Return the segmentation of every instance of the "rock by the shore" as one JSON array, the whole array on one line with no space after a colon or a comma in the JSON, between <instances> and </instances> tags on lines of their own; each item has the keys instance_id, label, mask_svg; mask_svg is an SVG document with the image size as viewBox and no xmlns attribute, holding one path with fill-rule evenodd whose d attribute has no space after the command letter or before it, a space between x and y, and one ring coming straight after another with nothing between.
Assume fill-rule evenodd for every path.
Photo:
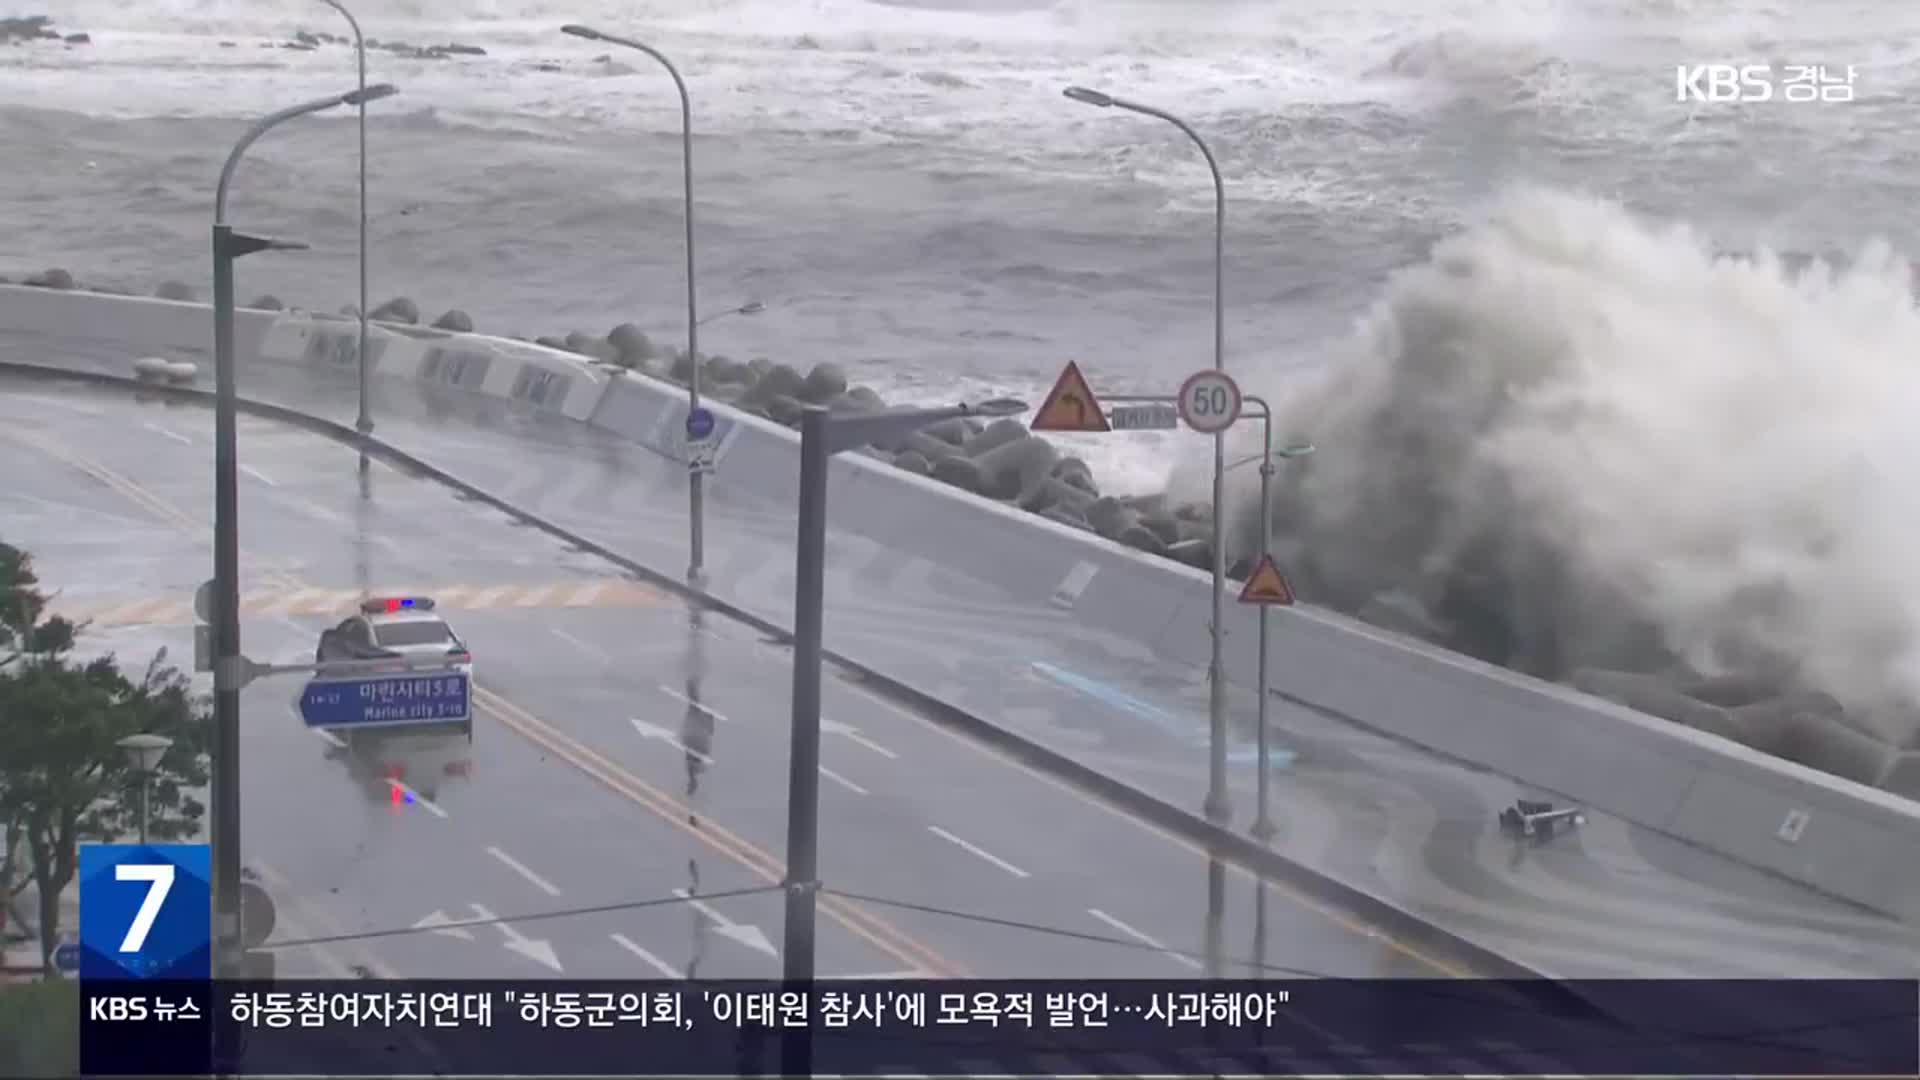
<instances>
[{"instance_id":1,"label":"rock by the shore","mask_svg":"<svg viewBox=\"0 0 1920 1080\"><path fill-rule=\"evenodd\" d=\"M369 320L412 325L418 325L420 318L420 311L414 301L407 297L401 296L389 300L375 307L369 316Z\"/></svg>"},{"instance_id":2,"label":"rock by the shore","mask_svg":"<svg viewBox=\"0 0 1920 1080\"><path fill-rule=\"evenodd\" d=\"M655 358L656 351L652 341L635 323L627 322L614 327L607 336L607 340L615 347L621 365L628 368L643 369Z\"/></svg>"},{"instance_id":3,"label":"rock by the shore","mask_svg":"<svg viewBox=\"0 0 1920 1080\"><path fill-rule=\"evenodd\" d=\"M33 286L61 290L71 290L77 287L75 280L69 271L57 267L48 269L27 278L22 284Z\"/></svg>"},{"instance_id":4,"label":"rock by the shore","mask_svg":"<svg viewBox=\"0 0 1920 1080\"><path fill-rule=\"evenodd\" d=\"M433 321L432 328L459 333L471 333L474 329L474 323L470 316L464 311L460 309L450 309Z\"/></svg>"},{"instance_id":5,"label":"rock by the shore","mask_svg":"<svg viewBox=\"0 0 1920 1080\"><path fill-rule=\"evenodd\" d=\"M285 309L284 303L277 297L271 294L263 294L250 302L247 306L254 310L280 311Z\"/></svg>"},{"instance_id":6,"label":"rock by the shore","mask_svg":"<svg viewBox=\"0 0 1920 1080\"><path fill-rule=\"evenodd\" d=\"M174 280L169 280L164 282L156 289L155 296L161 299L173 301L192 301L196 299L195 291L187 284Z\"/></svg>"},{"instance_id":7,"label":"rock by the shore","mask_svg":"<svg viewBox=\"0 0 1920 1080\"><path fill-rule=\"evenodd\" d=\"M63 34L54 28L51 17L44 15L33 15L18 17L0 17L0 42L20 43L38 40L62 40Z\"/></svg>"}]
</instances>

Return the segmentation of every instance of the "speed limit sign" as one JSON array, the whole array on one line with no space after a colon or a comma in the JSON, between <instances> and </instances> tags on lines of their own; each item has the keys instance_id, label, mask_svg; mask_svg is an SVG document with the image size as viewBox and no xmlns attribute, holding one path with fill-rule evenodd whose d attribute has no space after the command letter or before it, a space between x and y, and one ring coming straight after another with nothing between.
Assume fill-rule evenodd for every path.
<instances>
[{"instance_id":1,"label":"speed limit sign","mask_svg":"<svg viewBox=\"0 0 1920 1080\"><path fill-rule=\"evenodd\" d=\"M1242 394L1236 382L1222 370L1208 369L1192 374L1181 386L1178 396L1178 406L1181 419L1194 430L1208 434L1221 433L1238 421L1243 405Z\"/></svg>"}]
</instances>

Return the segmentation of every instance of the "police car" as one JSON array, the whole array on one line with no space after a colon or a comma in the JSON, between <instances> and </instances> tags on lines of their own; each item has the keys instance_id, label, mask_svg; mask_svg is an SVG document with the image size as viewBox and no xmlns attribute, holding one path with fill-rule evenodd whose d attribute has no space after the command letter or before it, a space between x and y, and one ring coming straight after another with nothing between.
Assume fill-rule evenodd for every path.
<instances>
[{"instance_id":1,"label":"police car","mask_svg":"<svg viewBox=\"0 0 1920 1080\"><path fill-rule=\"evenodd\" d=\"M438 660L471 677L473 659L467 646L436 612L433 599L424 597L386 597L364 599L358 612L321 634L315 653L315 663L393 659L421 662ZM408 729L457 727L472 740L472 719L470 710L463 719L432 724L407 725Z\"/></svg>"}]
</instances>

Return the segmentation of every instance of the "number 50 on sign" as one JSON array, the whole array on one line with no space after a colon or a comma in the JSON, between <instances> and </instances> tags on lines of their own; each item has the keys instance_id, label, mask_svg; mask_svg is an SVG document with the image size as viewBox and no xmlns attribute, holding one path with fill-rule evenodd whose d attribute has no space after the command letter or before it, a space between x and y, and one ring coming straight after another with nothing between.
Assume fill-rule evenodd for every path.
<instances>
[{"instance_id":1,"label":"number 50 on sign","mask_svg":"<svg viewBox=\"0 0 1920 1080\"><path fill-rule=\"evenodd\" d=\"M1181 418L1189 427L1201 433L1216 434L1224 431L1238 421L1243 405L1242 394L1236 382L1224 372L1216 369L1207 369L1196 373L1185 380L1179 390L1177 402Z\"/></svg>"},{"instance_id":2,"label":"number 50 on sign","mask_svg":"<svg viewBox=\"0 0 1920 1080\"><path fill-rule=\"evenodd\" d=\"M124 980L143 979L204 980L211 976L211 858L208 844L115 845L87 844L80 850L80 979Z\"/></svg>"}]
</instances>

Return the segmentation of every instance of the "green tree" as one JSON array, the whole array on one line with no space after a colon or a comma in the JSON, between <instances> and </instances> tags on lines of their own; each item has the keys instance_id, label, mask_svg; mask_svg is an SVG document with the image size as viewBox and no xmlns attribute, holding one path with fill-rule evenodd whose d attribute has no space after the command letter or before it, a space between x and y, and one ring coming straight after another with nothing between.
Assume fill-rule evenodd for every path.
<instances>
[{"instance_id":1,"label":"green tree","mask_svg":"<svg viewBox=\"0 0 1920 1080\"><path fill-rule=\"evenodd\" d=\"M36 887L43 966L52 971L51 955L59 933L59 898L78 872L78 845L84 840L116 840L136 828L141 782L116 742L127 735L148 731L174 740L151 779L150 838L163 840L195 835L205 808L190 792L206 785L209 716L183 675L164 664L165 650L159 651L136 681L122 672L112 654L86 660L77 655L78 631L67 619L46 616L46 603L28 553L0 542L0 820L26 849L26 880L6 888L11 896L30 883ZM0 867L10 869L11 851Z\"/></svg>"}]
</instances>

